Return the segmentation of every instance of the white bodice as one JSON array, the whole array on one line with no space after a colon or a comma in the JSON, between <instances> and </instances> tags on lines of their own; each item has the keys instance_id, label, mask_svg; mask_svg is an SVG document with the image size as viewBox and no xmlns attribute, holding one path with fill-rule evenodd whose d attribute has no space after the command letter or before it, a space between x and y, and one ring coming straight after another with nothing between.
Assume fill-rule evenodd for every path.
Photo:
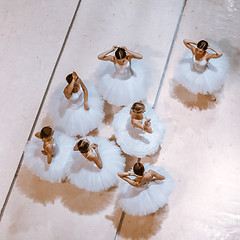
<instances>
[{"instance_id":1,"label":"white bodice","mask_svg":"<svg viewBox=\"0 0 240 240\"><path fill-rule=\"evenodd\" d=\"M54 142L52 146L53 147L52 151L52 155L54 158L57 152L57 146L55 142L55 139ZM47 147L49 145L51 145L49 144L47 145L45 146ZM43 147L43 149L46 153L46 149L45 151Z\"/></svg>"},{"instance_id":2,"label":"white bodice","mask_svg":"<svg viewBox=\"0 0 240 240\"><path fill-rule=\"evenodd\" d=\"M53 149L52 154L54 157L57 153L57 146L55 142L55 140L53 144Z\"/></svg>"},{"instance_id":3,"label":"white bodice","mask_svg":"<svg viewBox=\"0 0 240 240\"><path fill-rule=\"evenodd\" d=\"M81 87L77 93L72 93L72 95L70 99L68 99L69 103L69 107L72 108L78 108L82 106L83 106L84 98L84 96L82 88Z\"/></svg>"},{"instance_id":4,"label":"white bodice","mask_svg":"<svg viewBox=\"0 0 240 240\"><path fill-rule=\"evenodd\" d=\"M142 118L141 122L143 126L144 124L147 119L150 119L146 117L145 112L143 114L143 120ZM131 122L131 118L130 116L130 120ZM139 118L139 120L140 120L140 119Z\"/></svg>"},{"instance_id":5,"label":"white bodice","mask_svg":"<svg viewBox=\"0 0 240 240\"><path fill-rule=\"evenodd\" d=\"M206 60L207 59L204 59L200 61L196 60L195 56L194 54L192 59L193 63L193 66L194 70L198 71L199 72L204 72L206 70L208 63Z\"/></svg>"},{"instance_id":6,"label":"white bodice","mask_svg":"<svg viewBox=\"0 0 240 240\"><path fill-rule=\"evenodd\" d=\"M97 156L98 156L95 150L91 147L91 150L93 151L89 151L86 157L87 159L91 153L92 153Z\"/></svg>"},{"instance_id":7,"label":"white bodice","mask_svg":"<svg viewBox=\"0 0 240 240\"><path fill-rule=\"evenodd\" d=\"M128 60L127 64L123 65L121 65L117 63L114 64L115 68L115 72L113 77L116 78L123 80L126 80L133 76L133 71L132 71L130 62Z\"/></svg>"}]
</instances>

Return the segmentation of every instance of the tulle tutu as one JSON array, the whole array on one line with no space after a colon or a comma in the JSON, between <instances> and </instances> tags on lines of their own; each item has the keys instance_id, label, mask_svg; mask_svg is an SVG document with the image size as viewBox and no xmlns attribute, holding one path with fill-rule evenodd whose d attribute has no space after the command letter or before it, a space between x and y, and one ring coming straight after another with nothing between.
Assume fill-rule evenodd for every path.
<instances>
[{"instance_id":1,"label":"tulle tutu","mask_svg":"<svg viewBox=\"0 0 240 240\"><path fill-rule=\"evenodd\" d=\"M97 87L100 93L107 102L114 105L119 106L125 106L131 103L146 99L147 97L147 87L148 89L150 79L149 79L143 66L136 60L132 60L132 69L134 73L129 79L125 80L113 77L115 70L113 63L110 72L105 73L100 79L98 83Z\"/></svg>"},{"instance_id":2,"label":"tulle tutu","mask_svg":"<svg viewBox=\"0 0 240 240\"><path fill-rule=\"evenodd\" d=\"M65 133L70 136L78 136L76 135L84 136L94 129L98 127L101 123L104 117L103 108L103 102L100 98L95 88L92 84L88 83L84 83L88 90L88 98L89 110L85 110L83 104L77 108L73 108L69 107L69 100L65 98L64 93L63 95L64 86L57 90L51 97L49 108L50 109L49 114L52 119L53 119L54 123L54 128L64 132Z\"/></svg>"},{"instance_id":3,"label":"tulle tutu","mask_svg":"<svg viewBox=\"0 0 240 240\"><path fill-rule=\"evenodd\" d=\"M55 145L54 149L54 153L51 164L47 164L47 156L42 154L41 150L43 150L43 143L41 139L34 139L28 142L25 148L24 154L24 158L23 162L29 170L30 170L41 179L51 182L51 183L56 182L60 182L67 177L66 172L66 163L70 160L71 156L71 152L73 151L74 143L73 139L60 132L55 131L53 136Z\"/></svg>"},{"instance_id":4,"label":"tulle tutu","mask_svg":"<svg viewBox=\"0 0 240 240\"><path fill-rule=\"evenodd\" d=\"M159 180L146 184L140 187L134 187L122 179L120 179L118 194L118 204L122 209L122 210L131 215L136 216L141 216L153 213L157 211L160 207L161 208L168 203L168 197L172 191L174 185L173 180L165 170L161 167L156 166L148 164L144 164L145 171L153 170L164 176L166 178L163 181Z\"/></svg>"},{"instance_id":5,"label":"tulle tutu","mask_svg":"<svg viewBox=\"0 0 240 240\"><path fill-rule=\"evenodd\" d=\"M149 105L145 104L145 110L146 108L145 117L151 119L151 126L153 133L151 134L133 126L131 122L131 118L130 111L132 104L119 111L114 117L113 126L116 139L117 143L121 147L122 151L129 155L133 155L140 158L149 155L153 154L159 149L160 145L163 141L164 136L165 132L165 127L161 120L158 117L155 111Z\"/></svg>"},{"instance_id":6,"label":"tulle tutu","mask_svg":"<svg viewBox=\"0 0 240 240\"><path fill-rule=\"evenodd\" d=\"M202 72L196 71L193 66L192 53L189 49L183 59L179 63L177 67L175 77L177 82L186 88L191 92L195 94L199 93L204 94L212 93L221 89L224 83L226 74L228 67L228 61L226 56L224 54L222 57L215 59L210 59L207 66L206 70Z\"/></svg>"},{"instance_id":7,"label":"tulle tutu","mask_svg":"<svg viewBox=\"0 0 240 240\"><path fill-rule=\"evenodd\" d=\"M121 154L121 150L116 145L105 138L99 137L87 137L91 144L94 143L98 144L98 150L102 160L102 169L100 169L96 166L94 162L91 162L85 158L80 152L74 152L72 156L72 161L68 165L68 174L70 182L78 187L78 188L93 192L97 192L109 189L111 187L117 184L118 180L118 176L117 173L124 170L125 164L125 158Z\"/></svg>"}]
</instances>

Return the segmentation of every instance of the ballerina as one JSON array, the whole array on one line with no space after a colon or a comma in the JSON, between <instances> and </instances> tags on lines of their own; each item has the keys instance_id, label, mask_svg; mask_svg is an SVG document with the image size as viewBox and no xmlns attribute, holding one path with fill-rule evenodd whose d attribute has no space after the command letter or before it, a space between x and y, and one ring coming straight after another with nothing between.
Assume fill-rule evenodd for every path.
<instances>
[{"instance_id":1,"label":"ballerina","mask_svg":"<svg viewBox=\"0 0 240 240\"><path fill-rule=\"evenodd\" d=\"M195 94L206 94L211 101L216 101L216 97L212 94L216 91L220 90L224 83L225 78L225 74L228 66L228 62L223 58L219 59L223 54L219 51L209 46L208 41L202 40L197 43L186 39L182 41L186 47L192 51L188 52L186 56L180 63L177 68L176 77L177 82L186 88L191 92ZM215 53L211 53L206 50L212 50ZM209 62L210 59L216 59L213 61ZM192 57L190 56L192 52Z\"/></svg>"},{"instance_id":2,"label":"ballerina","mask_svg":"<svg viewBox=\"0 0 240 240\"><path fill-rule=\"evenodd\" d=\"M41 142L37 139L32 140L28 142L25 148L24 153L24 164L36 175L40 177L40 179L49 181L50 182L60 182L66 179L67 175L66 174L66 164L69 159L71 155L73 140L69 137L62 133L57 131L53 131L53 129L49 126L45 126L41 131L36 133L35 136L40 139L41 139L43 143L43 148Z\"/></svg>"},{"instance_id":3,"label":"ballerina","mask_svg":"<svg viewBox=\"0 0 240 240\"><path fill-rule=\"evenodd\" d=\"M43 149L45 149L41 151L43 155L46 155L47 157L47 163L50 164L51 164L53 155L53 152L55 148L56 144L54 142L53 136L54 132L51 127L47 126L48 127L44 127L41 131L36 133L35 136L43 141Z\"/></svg>"},{"instance_id":4,"label":"ballerina","mask_svg":"<svg viewBox=\"0 0 240 240\"><path fill-rule=\"evenodd\" d=\"M80 151L81 153L87 160L92 161L94 162L99 169L102 169L102 162L98 149L98 145L95 143L94 143L90 145L90 143L88 139L83 139L76 143L76 144L74 148L74 151Z\"/></svg>"},{"instance_id":5,"label":"ballerina","mask_svg":"<svg viewBox=\"0 0 240 240\"><path fill-rule=\"evenodd\" d=\"M135 66L135 73L132 68L132 59L142 59L142 55L138 53L129 50L125 47L121 47L113 46L111 50L101 53L97 58L104 61L109 61L113 63L115 68L115 72L106 74L101 78L98 87L99 90L104 99L109 103L118 106L124 106L134 102L146 99L147 95L147 86L148 88L147 80L144 73L142 68ZM109 55L109 54L115 51L115 56Z\"/></svg>"},{"instance_id":6,"label":"ballerina","mask_svg":"<svg viewBox=\"0 0 240 240\"><path fill-rule=\"evenodd\" d=\"M69 179L71 183L77 186L78 188L93 192L97 192L109 189L111 187L117 184L118 180L117 177L117 173L123 170L125 166L125 160L121 153L120 149L112 142L105 138L101 137L87 137L77 142L74 147L74 151L71 160L68 164L67 170Z\"/></svg>"},{"instance_id":7,"label":"ballerina","mask_svg":"<svg viewBox=\"0 0 240 240\"><path fill-rule=\"evenodd\" d=\"M96 128L100 125L104 117L103 108L103 101L100 99L95 87L88 83L85 85L75 72L74 72L66 77L68 84L63 90L64 95L60 94L59 95L60 91L56 91L58 92L52 96L52 101L50 101L50 114L54 121L56 127L70 136L84 136Z\"/></svg>"},{"instance_id":8,"label":"ballerina","mask_svg":"<svg viewBox=\"0 0 240 240\"><path fill-rule=\"evenodd\" d=\"M125 107L117 113L114 117L113 125L117 143L125 153L129 155L133 155L140 158L153 154L159 149L161 143L162 143L165 132L165 127L155 112L150 106L146 104L146 106L141 102L137 102L132 105Z\"/></svg>"},{"instance_id":9,"label":"ballerina","mask_svg":"<svg viewBox=\"0 0 240 240\"><path fill-rule=\"evenodd\" d=\"M124 180L120 182L119 190L118 195L118 203L121 208L126 212L131 215L136 216L141 216L153 213L168 203L168 197L172 190L173 186L173 181L167 173L162 167L159 167L148 164L143 164L139 162L133 166L133 171L127 172L122 172L118 173L119 177Z\"/></svg>"}]
</instances>

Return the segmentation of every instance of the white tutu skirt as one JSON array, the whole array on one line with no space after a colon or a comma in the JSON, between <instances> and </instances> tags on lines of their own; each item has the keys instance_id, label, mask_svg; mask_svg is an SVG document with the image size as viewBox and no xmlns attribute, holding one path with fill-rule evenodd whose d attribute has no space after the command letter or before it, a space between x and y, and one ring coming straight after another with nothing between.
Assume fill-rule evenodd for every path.
<instances>
[{"instance_id":1,"label":"white tutu skirt","mask_svg":"<svg viewBox=\"0 0 240 240\"><path fill-rule=\"evenodd\" d=\"M78 187L78 188L93 192L97 192L109 189L111 187L117 184L118 180L118 172L123 171L125 164L125 158L121 154L121 150L112 142L105 138L99 137L87 137L91 144L94 143L98 144L98 150L102 160L102 169L98 168L95 163L88 160L78 151L73 153L71 163L68 164L68 174L70 182Z\"/></svg>"},{"instance_id":2,"label":"white tutu skirt","mask_svg":"<svg viewBox=\"0 0 240 240\"><path fill-rule=\"evenodd\" d=\"M51 164L47 164L47 156L42 154L41 150L43 150L43 144L42 140L36 138L28 142L25 148L24 153L24 158L23 162L29 170L30 170L41 179L48 181L52 183L56 182L60 182L67 177L66 172L66 163L70 160L71 156L71 152L73 151L74 143L73 139L60 132L55 131L53 136L55 145L54 149L54 153Z\"/></svg>"},{"instance_id":3,"label":"white tutu skirt","mask_svg":"<svg viewBox=\"0 0 240 240\"><path fill-rule=\"evenodd\" d=\"M163 181L159 180L146 184L140 187L134 187L125 181L121 179L120 180L119 188L118 193L118 204L122 209L122 210L131 215L136 216L142 216L153 213L167 204L169 195L172 191L174 185L173 180L165 170L161 167L156 166L148 164L144 164L145 171L153 170L164 176L166 178Z\"/></svg>"},{"instance_id":4,"label":"white tutu skirt","mask_svg":"<svg viewBox=\"0 0 240 240\"><path fill-rule=\"evenodd\" d=\"M100 98L98 93L93 85L89 83L84 83L88 90L88 98L89 110L85 110L83 104L78 108L73 108L69 107L69 100L65 98L63 93L64 87L63 87L57 91L51 96L51 100L49 106L49 115L53 120L54 124L54 128L64 132L65 133L70 136L78 136L76 135L84 136L96 128L100 125L104 117L103 108L103 102Z\"/></svg>"},{"instance_id":5,"label":"white tutu skirt","mask_svg":"<svg viewBox=\"0 0 240 240\"><path fill-rule=\"evenodd\" d=\"M125 106L131 103L146 99L147 97L147 90L150 81L147 76L146 71L140 63L132 61L132 69L134 73L133 76L126 80L119 79L113 77L115 70L113 63L110 71L102 75L98 83L97 87L100 93L103 97L108 103L118 106Z\"/></svg>"},{"instance_id":6,"label":"white tutu skirt","mask_svg":"<svg viewBox=\"0 0 240 240\"><path fill-rule=\"evenodd\" d=\"M148 133L139 128L134 127L131 122L131 118L130 111L132 104L119 111L114 117L113 125L114 129L114 133L118 144L121 147L122 151L129 155L133 155L139 158L145 157L145 156L153 154L159 149L160 145L163 141L164 136L165 132L165 127L161 120L158 117L155 111L149 105L145 104L146 111L145 114L146 118L151 119L151 126L153 133Z\"/></svg>"},{"instance_id":7,"label":"white tutu skirt","mask_svg":"<svg viewBox=\"0 0 240 240\"><path fill-rule=\"evenodd\" d=\"M221 89L224 83L226 74L228 67L228 62L227 57L223 55L223 56L217 59L210 59L208 63L207 67L205 71L201 72L196 71L193 66L192 53L189 49L185 55L185 56L179 63L177 67L175 77L176 81L186 88L191 92L195 94L199 93L204 94L212 93Z\"/></svg>"}]
</instances>

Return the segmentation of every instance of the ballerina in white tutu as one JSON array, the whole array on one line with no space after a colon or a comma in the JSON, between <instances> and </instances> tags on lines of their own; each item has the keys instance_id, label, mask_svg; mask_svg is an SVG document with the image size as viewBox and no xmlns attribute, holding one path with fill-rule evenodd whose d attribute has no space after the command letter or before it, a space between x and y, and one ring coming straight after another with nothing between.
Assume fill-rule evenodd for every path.
<instances>
[{"instance_id":1,"label":"ballerina in white tutu","mask_svg":"<svg viewBox=\"0 0 240 240\"><path fill-rule=\"evenodd\" d=\"M103 108L103 102L100 98L94 86L88 83L85 85L75 72L74 72L66 77L68 84L63 91L64 95L59 91L52 96L52 100L50 103L50 114L54 121L55 127L66 133L67 135L72 136L84 136L96 128L100 125L104 117Z\"/></svg>"},{"instance_id":2,"label":"ballerina in white tutu","mask_svg":"<svg viewBox=\"0 0 240 240\"><path fill-rule=\"evenodd\" d=\"M117 143L125 153L129 155L133 155L140 158L153 154L158 150L163 140L165 132L165 127L161 120L158 117L156 113L149 105L145 105L141 102L137 102L132 105L127 106L118 112L114 117L113 125Z\"/></svg>"},{"instance_id":3,"label":"ballerina in white tutu","mask_svg":"<svg viewBox=\"0 0 240 240\"><path fill-rule=\"evenodd\" d=\"M89 140L85 139L81 139L78 143L77 142L74 148L74 151L80 151L83 156L88 160L94 162L99 169L102 169L102 162L98 149L98 145L95 143L90 144Z\"/></svg>"},{"instance_id":4,"label":"ballerina in white tutu","mask_svg":"<svg viewBox=\"0 0 240 240\"><path fill-rule=\"evenodd\" d=\"M68 177L71 183L82 189L93 192L97 192L109 189L111 187L117 184L118 180L117 177L117 173L123 170L125 166L125 160L121 153L120 149L112 142L105 138L99 137L88 137L77 142L75 146L71 161L68 165Z\"/></svg>"},{"instance_id":5,"label":"ballerina in white tutu","mask_svg":"<svg viewBox=\"0 0 240 240\"><path fill-rule=\"evenodd\" d=\"M118 176L123 179L120 183L118 194L118 203L121 208L127 213L134 216L141 216L153 213L167 204L169 195L172 191L173 185L173 181L165 170L161 167L154 166L149 164L143 164L139 162L133 166L133 171L127 172L122 172L118 173Z\"/></svg>"},{"instance_id":6,"label":"ballerina in white tutu","mask_svg":"<svg viewBox=\"0 0 240 240\"><path fill-rule=\"evenodd\" d=\"M228 64L227 60L223 58L219 59L222 55L221 52L209 46L208 42L204 40L199 41L198 43L188 40L183 40L186 47L192 51L190 53L189 50L184 59L181 60L177 68L176 75L176 81L186 88L191 92L195 94L204 94L208 95L209 99L216 102L216 97L212 94L216 91L220 90L224 83L226 70L227 70ZM216 59L210 62L208 61L213 58ZM215 53L207 52L209 50Z\"/></svg>"},{"instance_id":7,"label":"ballerina in white tutu","mask_svg":"<svg viewBox=\"0 0 240 240\"><path fill-rule=\"evenodd\" d=\"M121 47L113 46L111 50L104 52L98 56L98 59L105 61L109 61L114 63L115 71L110 72L104 75L99 81L98 88L104 99L109 103L118 106L124 106L134 102L146 99L147 95L147 88L148 86L147 81L150 79L147 79L141 66L137 65L132 70L132 59L142 59L142 55L138 53L129 50L125 47ZM110 53L115 52L115 56L109 55Z\"/></svg>"},{"instance_id":8,"label":"ballerina in white tutu","mask_svg":"<svg viewBox=\"0 0 240 240\"><path fill-rule=\"evenodd\" d=\"M39 133L38 131L35 135L36 137L42 140L42 142L37 139L32 140L28 142L25 148L24 155L24 163L27 167L29 169L35 174L41 178L39 179L45 180L51 182L60 182L66 179L67 175L66 174L66 164L71 156L73 141L72 139L64 134L57 131L54 132L52 128L46 125ZM43 141L43 146L41 145Z\"/></svg>"}]
</instances>

